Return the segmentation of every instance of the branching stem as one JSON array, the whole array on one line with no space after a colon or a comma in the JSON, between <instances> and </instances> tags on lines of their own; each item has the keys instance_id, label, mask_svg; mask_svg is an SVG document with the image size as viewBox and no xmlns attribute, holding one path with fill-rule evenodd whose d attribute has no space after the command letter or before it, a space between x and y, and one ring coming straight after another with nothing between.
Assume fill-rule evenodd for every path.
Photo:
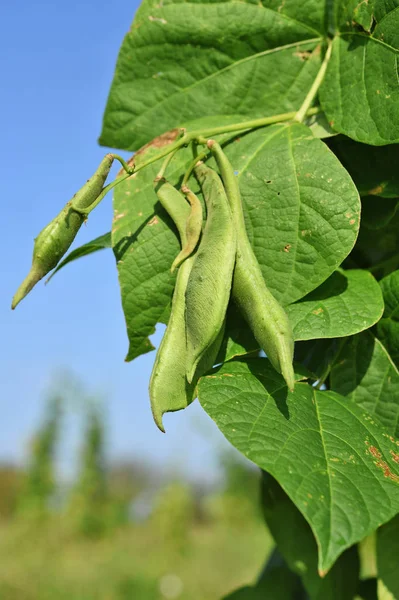
<instances>
[{"instance_id":1,"label":"branching stem","mask_svg":"<svg viewBox=\"0 0 399 600\"><path fill-rule=\"evenodd\" d=\"M310 112L310 107L314 100L317 94L321 84L324 78L327 67L331 56L332 48L332 44L331 40L328 40L328 46L324 58L323 62L317 75L301 107L294 117L294 120L301 123L307 115L308 117Z\"/></svg>"}]
</instances>

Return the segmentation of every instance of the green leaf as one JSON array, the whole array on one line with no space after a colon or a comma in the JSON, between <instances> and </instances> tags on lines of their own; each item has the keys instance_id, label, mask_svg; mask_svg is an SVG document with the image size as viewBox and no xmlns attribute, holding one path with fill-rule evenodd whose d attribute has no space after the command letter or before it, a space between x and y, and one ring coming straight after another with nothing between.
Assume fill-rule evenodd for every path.
<instances>
[{"instance_id":1,"label":"green leaf","mask_svg":"<svg viewBox=\"0 0 399 600\"><path fill-rule=\"evenodd\" d=\"M399 596L398 558L399 554L399 514L389 522L377 530L377 559L379 582L378 592L379 594L379 600L397 600Z\"/></svg>"},{"instance_id":2,"label":"green leaf","mask_svg":"<svg viewBox=\"0 0 399 600\"><path fill-rule=\"evenodd\" d=\"M134 150L161 133L203 115L218 117L221 125L225 117L238 121L299 110L320 68L320 44L324 27L324 2L313 0L305 4L297 0L253 2L219 1L212 0L208 2L169 0L164 2L146 1L138 12L120 50L114 78L106 107L100 141L102 145Z\"/></svg>"},{"instance_id":3,"label":"green leaf","mask_svg":"<svg viewBox=\"0 0 399 600\"><path fill-rule=\"evenodd\" d=\"M347 340L336 361L331 371L330 378L331 388L354 402L361 408L371 415L375 414L390 434L399 437L399 373L383 345L374 336L371 332L365 332Z\"/></svg>"},{"instance_id":4,"label":"green leaf","mask_svg":"<svg viewBox=\"0 0 399 600\"><path fill-rule=\"evenodd\" d=\"M298 302L290 305L286 309L293 328L295 340L305 340L319 338L338 338L358 333L374 325L382 316L384 309L384 303L379 285L369 272L362 270L353 270L345 271L341 270L335 272L327 281Z\"/></svg>"},{"instance_id":5,"label":"green leaf","mask_svg":"<svg viewBox=\"0 0 399 600\"><path fill-rule=\"evenodd\" d=\"M263 492L262 496L264 513L267 525L275 541L280 552L285 559L289 568L295 573L301 576L304 585L311 600L353 600L357 588L359 575L359 559L355 545L348 550L340 557L331 570L323 579L317 572L318 558L318 551L316 541L308 524L305 519L274 478L265 474L263 481Z\"/></svg>"},{"instance_id":6,"label":"green leaf","mask_svg":"<svg viewBox=\"0 0 399 600\"><path fill-rule=\"evenodd\" d=\"M346 137L340 135L328 140L328 145L333 151L350 174L362 196L370 195L396 199L399 195L399 171L397 167L399 163L399 145L395 144L383 147L375 146L371 146L354 141ZM376 200L376 205L380 207L381 203Z\"/></svg>"},{"instance_id":7,"label":"green leaf","mask_svg":"<svg viewBox=\"0 0 399 600\"><path fill-rule=\"evenodd\" d=\"M51 279L58 271L71 262L94 253L100 250L106 249L112 247L111 238L111 232L108 232L77 248L72 251L67 255L65 259L60 262L56 268L51 274L46 283L51 280Z\"/></svg>"},{"instance_id":8,"label":"green leaf","mask_svg":"<svg viewBox=\"0 0 399 600\"><path fill-rule=\"evenodd\" d=\"M383 315L377 326L377 337L383 342L396 366L399 367L399 269L381 280L380 284L385 303L385 309Z\"/></svg>"},{"instance_id":9,"label":"green leaf","mask_svg":"<svg viewBox=\"0 0 399 600\"><path fill-rule=\"evenodd\" d=\"M198 393L201 404L229 441L248 458L273 475L310 524L319 546L319 573L325 573L344 550L359 541L399 511L399 466L391 453L396 451L397 445L372 418L355 404L333 392L321 392L304 383L296 383L294 394L288 392L281 376L276 373L266 359L253 359L228 362L200 380Z\"/></svg>"},{"instance_id":10,"label":"green leaf","mask_svg":"<svg viewBox=\"0 0 399 600\"><path fill-rule=\"evenodd\" d=\"M399 28L399 11L381 12L379 21L371 33L359 32L358 23L368 32L372 30L372 6L368 6L368 2L351 2L338 3L346 8L343 14L339 14L338 19L342 32L334 38L331 56L325 78L320 88L319 96L322 107L332 128L358 141L375 145L391 144L399 141L399 98L398 69L399 37L397 33Z\"/></svg>"},{"instance_id":11,"label":"green leaf","mask_svg":"<svg viewBox=\"0 0 399 600\"><path fill-rule=\"evenodd\" d=\"M384 304L382 295L379 285L369 272L362 270L351 270L347 271L339 270L334 273L320 286L296 303L287 306L286 310L293 327L294 339L298 341L321 338L338 338L356 334L374 325L382 316L384 309ZM226 335L219 356L218 362L258 350L259 347L247 324L233 305L229 307L227 318ZM317 352L319 359L326 354Z\"/></svg>"},{"instance_id":12,"label":"green leaf","mask_svg":"<svg viewBox=\"0 0 399 600\"><path fill-rule=\"evenodd\" d=\"M248 235L268 286L278 301L285 305L300 299L325 281L349 253L355 243L359 226L360 203L357 191L350 177L334 155L321 140L313 137L303 124L273 126L241 136L239 140L226 146L226 153L237 173L244 207L245 219Z\"/></svg>"}]
</instances>

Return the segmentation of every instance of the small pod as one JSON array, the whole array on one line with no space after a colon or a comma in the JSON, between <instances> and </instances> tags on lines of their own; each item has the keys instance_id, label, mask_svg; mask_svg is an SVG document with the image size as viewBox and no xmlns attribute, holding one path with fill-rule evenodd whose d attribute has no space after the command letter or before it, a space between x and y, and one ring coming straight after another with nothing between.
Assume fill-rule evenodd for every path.
<instances>
[{"instance_id":1,"label":"small pod","mask_svg":"<svg viewBox=\"0 0 399 600\"><path fill-rule=\"evenodd\" d=\"M100 194L113 162L114 158L112 154L107 154L94 174L66 205L61 211L39 234L35 239L31 268L29 273L18 289L12 301L12 310L29 293L36 284L55 267L70 247L85 219L84 211L92 205Z\"/></svg>"},{"instance_id":2,"label":"small pod","mask_svg":"<svg viewBox=\"0 0 399 600\"><path fill-rule=\"evenodd\" d=\"M267 287L258 262L250 244L246 231L241 198L238 182L231 165L219 144L211 140L207 143L215 158L223 180L232 211L237 233L237 254L232 291L233 298L251 328L254 335L260 346L265 352L274 368L283 375L289 389L293 391L295 382L293 366L294 341L291 324L286 313Z\"/></svg>"},{"instance_id":3,"label":"small pod","mask_svg":"<svg viewBox=\"0 0 399 600\"><path fill-rule=\"evenodd\" d=\"M186 231L186 226L187 220L190 214L190 206L186 201L183 195L173 186L168 182L164 181L157 186L156 191L157 197L162 206L169 215L178 229L181 244L182 248L187 242Z\"/></svg>"},{"instance_id":4,"label":"small pod","mask_svg":"<svg viewBox=\"0 0 399 600\"><path fill-rule=\"evenodd\" d=\"M162 417L164 413L176 411L186 408L193 400L196 382L201 375L213 366L222 341L223 330L197 369L195 380L189 384L186 377L186 359L187 355L185 333L185 293L194 258L192 255L180 267L177 275L175 288L172 301L172 310L166 330L157 352L150 380L149 391L152 412L155 422L161 431L164 431ZM170 184L164 183L156 192L162 205L172 217L181 236L182 246L186 240L186 223L190 208L182 195Z\"/></svg>"},{"instance_id":5,"label":"small pod","mask_svg":"<svg viewBox=\"0 0 399 600\"><path fill-rule=\"evenodd\" d=\"M172 264L171 270L172 274L176 268L193 253L199 241L201 235L203 218L203 214L201 202L195 194L185 185L182 190L191 207L189 215L186 222L186 242Z\"/></svg>"},{"instance_id":6,"label":"small pod","mask_svg":"<svg viewBox=\"0 0 399 600\"><path fill-rule=\"evenodd\" d=\"M194 170L201 184L207 209L207 218L199 247L195 255L194 262L187 285L186 296L187 377L188 381L192 381L198 364L217 337L223 325L230 296L236 251L236 234L233 222L231 211L221 179L215 171L201 163Z\"/></svg>"}]
</instances>

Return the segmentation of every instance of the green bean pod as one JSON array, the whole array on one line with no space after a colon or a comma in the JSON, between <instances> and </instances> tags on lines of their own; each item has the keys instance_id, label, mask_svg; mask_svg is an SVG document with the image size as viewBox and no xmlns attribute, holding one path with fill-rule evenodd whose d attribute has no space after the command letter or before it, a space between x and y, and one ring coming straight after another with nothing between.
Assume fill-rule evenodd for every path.
<instances>
[{"instance_id":1,"label":"green bean pod","mask_svg":"<svg viewBox=\"0 0 399 600\"><path fill-rule=\"evenodd\" d=\"M238 182L231 165L219 144L211 140L207 143L215 158L221 174L232 211L237 233L237 254L232 291L233 298L250 326L257 341L266 354L274 368L283 375L288 387L292 392L295 383L293 367L294 339L290 322L286 313L267 287L258 262L250 244L246 231L241 198Z\"/></svg>"},{"instance_id":2,"label":"green bean pod","mask_svg":"<svg viewBox=\"0 0 399 600\"><path fill-rule=\"evenodd\" d=\"M183 262L178 272L172 302L172 310L166 330L157 352L149 384L149 391L152 411L155 422L161 431L164 431L162 419L164 413L184 409L192 402L194 395L196 382L201 375L213 366L222 341L223 331L198 367L195 379L192 383L188 383L186 376L186 360L187 354L185 332L185 293L192 266L194 261L194 255ZM182 195L171 184L165 183L156 192L162 205L173 219L180 234L182 246L186 243L186 221L191 208Z\"/></svg>"},{"instance_id":3,"label":"green bean pod","mask_svg":"<svg viewBox=\"0 0 399 600\"><path fill-rule=\"evenodd\" d=\"M36 284L55 267L70 247L85 219L84 211L97 199L100 194L113 162L114 158L112 154L107 154L94 174L66 205L54 219L43 229L35 239L31 268L29 273L18 289L12 301L12 310L29 293Z\"/></svg>"},{"instance_id":4,"label":"green bean pod","mask_svg":"<svg viewBox=\"0 0 399 600\"><path fill-rule=\"evenodd\" d=\"M236 251L236 234L231 212L221 179L215 171L201 163L194 170L201 184L207 209L207 219L199 247L195 255L194 262L187 285L186 296L187 381L193 380L197 366L208 349L216 339L223 325L230 296Z\"/></svg>"},{"instance_id":5,"label":"green bean pod","mask_svg":"<svg viewBox=\"0 0 399 600\"><path fill-rule=\"evenodd\" d=\"M187 243L186 228L187 219L190 217L190 206L186 201L183 195L173 186L169 182L163 181L156 189L157 198L163 207L169 215L177 227L182 248Z\"/></svg>"},{"instance_id":6,"label":"green bean pod","mask_svg":"<svg viewBox=\"0 0 399 600\"><path fill-rule=\"evenodd\" d=\"M202 205L197 196L185 185L182 190L191 207L189 215L186 222L186 242L172 264L171 270L172 274L176 268L193 253L198 244L202 229L203 216Z\"/></svg>"}]
</instances>

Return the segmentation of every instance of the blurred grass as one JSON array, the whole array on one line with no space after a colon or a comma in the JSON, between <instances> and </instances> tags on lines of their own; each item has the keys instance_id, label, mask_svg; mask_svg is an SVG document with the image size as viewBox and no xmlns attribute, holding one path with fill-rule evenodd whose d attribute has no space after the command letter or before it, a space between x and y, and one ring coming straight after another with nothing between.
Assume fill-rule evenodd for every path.
<instances>
[{"instance_id":1,"label":"blurred grass","mask_svg":"<svg viewBox=\"0 0 399 600\"><path fill-rule=\"evenodd\" d=\"M107 536L97 540L92 540L74 535L64 526L62 518L52 518L40 527L18 522L9 522L0 526L0 600L162 600L167 598L182 600L218 600L232 590L254 581L272 547L272 541L261 521L257 520L244 527L234 528L223 523L191 524L183 547L174 547L168 538L161 535L151 520L140 524L129 524Z\"/></svg>"}]
</instances>

